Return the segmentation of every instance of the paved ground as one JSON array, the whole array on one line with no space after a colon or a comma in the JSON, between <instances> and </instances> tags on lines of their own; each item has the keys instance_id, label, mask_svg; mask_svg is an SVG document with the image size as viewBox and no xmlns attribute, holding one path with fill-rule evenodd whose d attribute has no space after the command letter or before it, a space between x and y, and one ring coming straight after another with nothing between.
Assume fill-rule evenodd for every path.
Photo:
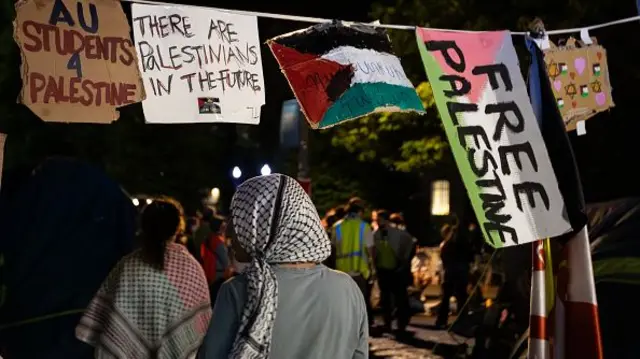
<instances>
[{"instance_id":1,"label":"paved ground","mask_svg":"<svg viewBox=\"0 0 640 359\"><path fill-rule=\"evenodd\" d=\"M468 339L451 334L446 333L446 331L430 329L434 322L435 318L422 315L417 315L412 318L411 324L407 330L413 332L413 336L400 340L395 339L392 335L385 335L381 337L372 337L370 340L371 358L408 359L417 359L421 358L438 359L443 359L456 358L459 351L464 352L464 343L468 346L473 345L473 339Z\"/></svg>"},{"instance_id":2,"label":"paved ground","mask_svg":"<svg viewBox=\"0 0 640 359\"><path fill-rule=\"evenodd\" d=\"M442 330L432 330L436 318L427 314L414 315L408 330L414 333L412 337L402 340L396 340L391 334L380 337L373 336L370 340L371 358L408 359L419 359L423 358L434 359L451 359L460 357L460 352L464 353L464 346L473 347L474 340L447 333ZM421 294L429 298L424 306L425 311L429 313L430 309L439 303L438 298L441 294L441 288L437 284L429 287ZM495 298L497 287L484 288L484 296L488 298ZM454 311L457 306L453 297L451 306ZM450 317L450 323L456 318Z\"/></svg>"}]
</instances>

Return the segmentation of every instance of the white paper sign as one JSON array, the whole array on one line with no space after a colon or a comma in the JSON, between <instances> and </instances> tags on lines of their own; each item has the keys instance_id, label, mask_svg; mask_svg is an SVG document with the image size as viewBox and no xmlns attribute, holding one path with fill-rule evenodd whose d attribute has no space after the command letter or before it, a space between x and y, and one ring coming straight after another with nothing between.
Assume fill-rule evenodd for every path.
<instances>
[{"instance_id":1,"label":"white paper sign","mask_svg":"<svg viewBox=\"0 0 640 359\"><path fill-rule=\"evenodd\" d=\"M192 7L133 4L132 9L134 39L141 73L147 96L142 106L147 123L206 123L219 122L249 124L258 124L260 119L260 107L265 104L265 91L257 21L257 17L234 14L218 10Z\"/></svg>"}]
</instances>

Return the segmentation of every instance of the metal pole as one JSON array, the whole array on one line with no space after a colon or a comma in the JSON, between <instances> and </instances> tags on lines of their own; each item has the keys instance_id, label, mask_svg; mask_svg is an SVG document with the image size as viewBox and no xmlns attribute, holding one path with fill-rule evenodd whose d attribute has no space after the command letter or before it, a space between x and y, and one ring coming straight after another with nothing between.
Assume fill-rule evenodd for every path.
<instances>
[{"instance_id":1,"label":"metal pole","mask_svg":"<svg viewBox=\"0 0 640 359\"><path fill-rule=\"evenodd\" d=\"M300 116L299 119L300 122L299 127L299 142L298 165L298 180L305 190L309 196L311 194L311 181L309 159L309 128L308 124L304 121L304 116Z\"/></svg>"}]
</instances>

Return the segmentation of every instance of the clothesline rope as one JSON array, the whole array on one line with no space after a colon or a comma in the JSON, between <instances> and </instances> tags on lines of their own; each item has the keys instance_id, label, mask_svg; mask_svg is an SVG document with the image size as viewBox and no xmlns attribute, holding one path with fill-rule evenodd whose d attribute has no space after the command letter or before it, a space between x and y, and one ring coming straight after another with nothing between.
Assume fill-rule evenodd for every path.
<instances>
[{"instance_id":1,"label":"clothesline rope","mask_svg":"<svg viewBox=\"0 0 640 359\"><path fill-rule=\"evenodd\" d=\"M332 21L332 19L271 13L250 11L223 9L218 8L194 5L178 4L166 2L143 0L120 0L123 2L162 6L176 6L202 8L214 9L220 11L234 14L283 20L308 23L324 23ZM608 22L584 27L546 31L546 34L551 35L574 33L578 33L582 30L592 30L631 22L640 20L640 15L630 17ZM416 26L406 25L383 24L365 23L345 21L349 23L358 23L365 26L371 26L399 30L415 30ZM436 30L457 32L464 33L470 33L476 31L432 28L427 28L431 30ZM528 32L514 31L510 34L523 36L529 34Z\"/></svg>"}]
</instances>

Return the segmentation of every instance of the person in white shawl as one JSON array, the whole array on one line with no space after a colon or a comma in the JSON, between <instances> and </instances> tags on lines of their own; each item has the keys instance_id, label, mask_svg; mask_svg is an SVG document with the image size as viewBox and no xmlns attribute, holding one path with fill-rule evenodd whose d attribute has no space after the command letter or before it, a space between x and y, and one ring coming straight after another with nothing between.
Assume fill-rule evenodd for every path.
<instances>
[{"instance_id":1,"label":"person in white shawl","mask_svg":"<svg viewBox=\"0 0 640 359\"><path fill-rule=\"evenodd\" d=\"M184 359L193 357L201 343L208 326L211 315L209 288L202 268L183 245L174 243L176 236L183 228L182 209L176 201L166 198L157 199L143 210L141 217L142 247L122 259L112 270L91 302L76 329L76 338L95 347L95 358L104 359Z\"/></svg>"}]
</instances>

